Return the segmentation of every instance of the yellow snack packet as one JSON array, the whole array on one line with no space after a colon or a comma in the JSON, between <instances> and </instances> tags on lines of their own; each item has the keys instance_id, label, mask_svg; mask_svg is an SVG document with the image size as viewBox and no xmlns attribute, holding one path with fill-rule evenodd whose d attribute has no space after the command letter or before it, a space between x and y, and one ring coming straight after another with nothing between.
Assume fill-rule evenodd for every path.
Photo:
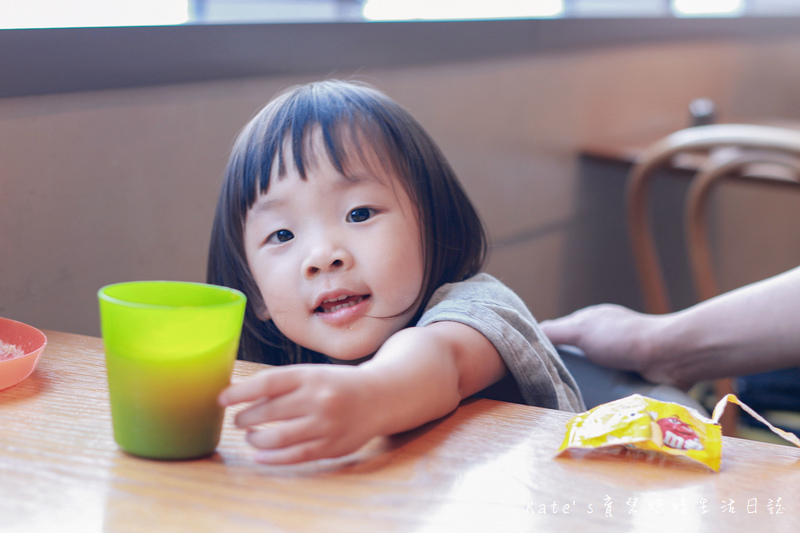
<instances>
[{"instance_id":1,"label":"yellow snack packet","mask_svg":"<svg viewBox=\"0 0 800 533\"><path fill-rule=\"evenodd\" d=\"M574 450L595 450L613 447L624 447L686 459L703 465L718 472L720 468L722 442L720 426L693 409L674 403L661 401L636 394L619 400L597 406L574 417L568 422L566 436L559 450L559 455Z\"/></svg>"},{"instance_id":2,"label":"yellow snack packet","mask_svg":"<svg viewBox=\"0 0 800 533\"><path fill-rule=\"evenodd\" d=\"M729 402L735 403L784 439L800 447L800 439L794 434L775 427L731 393L719 400L713 411L711 420L695 410L675 403L661 401L639 395L633 395L595 407L572 418L567 424L567 430L564 441L558 451L560 456L574 451L603 450L621 447L688 460L703 465L716 472L720 470L722 447L721 427L719 421L724 410Z\"/></svg>"}]
</instances>

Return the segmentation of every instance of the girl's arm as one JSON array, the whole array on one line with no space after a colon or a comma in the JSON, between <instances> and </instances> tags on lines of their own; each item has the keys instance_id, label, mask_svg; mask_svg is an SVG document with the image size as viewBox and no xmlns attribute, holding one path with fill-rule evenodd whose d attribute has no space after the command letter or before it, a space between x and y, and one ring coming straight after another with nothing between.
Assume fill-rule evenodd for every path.
<instances>
[{"instance_id":1,"label":"girl's arm","mask_svg":"<svg viewBox=\"0 0 800 533\"><path fill-rule=\"evenodd\" d=\"M253 402L236 415L236 424L249 430L247 441L258 449L256 459L267 464L291 463L343 455L355 451L375 436L392 434L412 429L443 416L455 409L461 400L476 393L502 378L506 369L496 349L482 334L468 326L453 322L438 322L427 326L406 328L390 337L372 359L358 366L328 365L298 365L268 369L225 390L219 398L223 407L243 402Z\"/></svg>"},{"instance_id":2,"label":"girl's arm","mask_svg":"<svg viewBox=\"0 0 800 533\"><path fill-rule=\"evenodd\" d=\"M506 374L506 368L498 352L488 339L472 327L460 323L442 321L423 327L407 328L395 334L386 342L373 359L359 367L371 382L377 385L385 414L378 434L387 435L411 429L447 414L456 408L461 400L475 394L498 381Z\"/></svg>"},{"instance_id":3,"label":"girl's arm","mask_svg":"<svg viewBox=\"0 0 800 533\"><path fill-rule=\"evenodd\" d=\"M741 288L700 303L680 312L663 315L645 315L615 305L603 305L586 308L561 319L543 322L540 326L554 344L570 344L580 347L589 359L600 365L625 370L637 371L651 381L674 384L686 388L701 380L729 377L800 365L800 328L796 325L800 312L800 267L785 273Z\"/></svg>"}]
</instances>

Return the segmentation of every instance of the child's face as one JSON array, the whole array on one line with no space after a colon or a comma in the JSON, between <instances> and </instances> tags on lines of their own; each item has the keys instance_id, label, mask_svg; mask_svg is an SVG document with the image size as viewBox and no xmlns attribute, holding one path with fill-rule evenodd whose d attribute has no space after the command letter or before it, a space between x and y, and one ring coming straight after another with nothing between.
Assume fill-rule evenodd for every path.
<instances>
[{"instance_id":1,"label":"child's face","mask_svg":"<svg viewBox=\"0 0 800 533\"><path fill-rule=\"evenodd\" d=\"M397 177L379 169L381 164L353 165L350 179L339 173L324 156L317 157L306 169L307 180L303 181L287 155L287 173L281 178L273 171L267 193L259 196L247 216L244 235L246 253L250 270L260 290L268 315L285 336L297 344L339 360L354 360L373 354L394 333L405 327L417 308L415 301L422 289L424 264L417 210ZM325 154L315 135L314 154Z\"/></svg>"}]
</instances>

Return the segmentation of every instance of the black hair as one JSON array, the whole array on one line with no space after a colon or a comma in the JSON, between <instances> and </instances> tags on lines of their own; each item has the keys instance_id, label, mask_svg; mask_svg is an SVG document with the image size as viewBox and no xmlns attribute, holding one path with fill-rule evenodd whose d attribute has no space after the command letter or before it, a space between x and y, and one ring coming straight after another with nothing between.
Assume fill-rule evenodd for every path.
<instances>
[{"instance_id":1,"label":"black hair","mask_svg":"<svg viewBox=\"0 0 800 533\"><path fill-rule=\"evenodd\" d=\"M266 193L274 164L279 176L286 172L286 150L288 146L293 165L304 180L309 163L323 154L309 153L311 131L320 131L327 156L334 167L344 175L353 161L364 163L366 159L360 143L367 142L380 161L402 180L404 188L417 208L423 248L424 276L417 314L410 323L416 322L434 291L443 284L464 280L478 273L485 262L487 251L485 231L475 209L463 190L454 172L435 143L408 111L376 89L360 83L330 80L294 87L280 94L263 108L245 127L236 140L228 163L217 206L210 241L207 275L209 283L235 288L245 293L248 300L238 358L276 365L306 362L326 362L327 357L294 344L277 329L272 321L258 319L258 311L264 306L260 292L249 270L244 247L244 226L248 212L260 194Z\"/></svg>"}]
</instances>

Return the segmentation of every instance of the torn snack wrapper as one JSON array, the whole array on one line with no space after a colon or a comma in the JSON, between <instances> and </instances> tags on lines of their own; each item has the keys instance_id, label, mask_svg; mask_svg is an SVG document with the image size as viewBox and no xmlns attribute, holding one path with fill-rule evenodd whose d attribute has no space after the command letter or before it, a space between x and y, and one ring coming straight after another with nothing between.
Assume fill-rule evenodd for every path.
<instances>
[{"instance_id":1,"label":"torn snack wrapper","mask_svg":"<svg viewBox=\"0 0 800 533\"><path fill-rule=\"evenodd\" d=\"M755 418L766 425L779 436L800 447L800 440L796 435L776 428L732 394L725 395L717 404L710 419L695 410L675 403L661 401L636 394L619 400L597 406L574 417L568 422L566 436L559 450L559 455L577 451L608 451L615 448L626 448L698 463L716 472L720 470L722 446L722 438L719 420L728 402L736 403Z\"/></svg>"},{"instance_id":2,"label":"torn snack wrapper","mask_svg":"<svg viewBox=\"0 0 800 533\"><path fill-rule=\"evenodd\" d=\"M764 418L732 394L727 394L715 406L712 416L714 423L718 423L726 406L729 401L738 405L754 418L768 427L773 432L794 445L800 447L800 438L793 433L781 429L774 426Z\"/></svg>"}]
</instances>

